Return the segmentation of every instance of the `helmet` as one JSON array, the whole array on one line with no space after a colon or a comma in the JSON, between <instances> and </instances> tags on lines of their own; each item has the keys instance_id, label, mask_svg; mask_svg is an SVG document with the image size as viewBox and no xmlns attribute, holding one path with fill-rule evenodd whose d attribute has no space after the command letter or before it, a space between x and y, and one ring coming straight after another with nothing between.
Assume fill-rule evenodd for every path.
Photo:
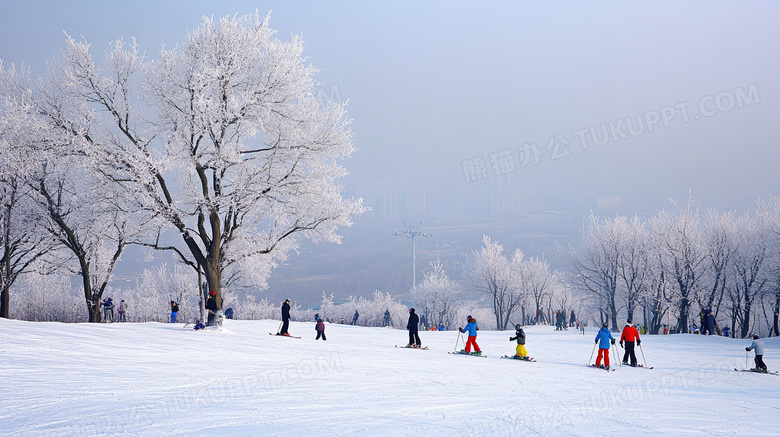
<instances>
[{"instance_id":1,"label":"helmet","mask_svg":"<svg viewBox=\"0 0 780 437\"><path fill-rule=\"evenodd\" d=\"M515 327L517 331L521 330L522 329L520 324L516 324Z\"/></svg>"},{"instance_id":2,"label":"helmet","mask_svg":"<svg viewBox=\"0 0 780 437\"><path fill-rule=\"evenodd\" d=\"M607 324L606 322L602 324L602 328L608 328L608 322Z\"/></svg>"},{"instance_id":3,"label":"helmet","mask_svg":"<svg viewBox=\"0 0 780 437\"><path fill-rule=\"evenodd\" d=\"M753 339L759 339L759 335L758 334L754 334L753 337Z\"/></svg>"},{"instance_id":4,"label":"helmet","mask_svg":"<svg viewBox=\"0 0 780 437\"><path fill-rule=\"evenodd\" d=\"M411 313L415 313L415 309L414 308L410 308L409 311Z\"/></svg>"}]
</instances>

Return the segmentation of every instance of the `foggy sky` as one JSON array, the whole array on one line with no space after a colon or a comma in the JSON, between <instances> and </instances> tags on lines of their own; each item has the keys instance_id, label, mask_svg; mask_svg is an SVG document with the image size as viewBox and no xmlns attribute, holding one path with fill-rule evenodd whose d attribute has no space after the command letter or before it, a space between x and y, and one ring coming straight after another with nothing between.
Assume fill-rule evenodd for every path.
<instances>
[{"instance_id":1,"label":"foggy sky","mask_svg":"<svg viewBox=\"0 0 780 437\"><path fill-rule=\"evenodd\" d=\"M34 75L43 73L46 60L58 55L67 33L91 41L95 57L101 57L112 39L135 37L149 57L156 57L161 41L170 47L199 25L202 15L220 17L272 10L270 24L282 39L302 33L309 62L323 70L317 76L325 96L346 100L358 150L344 165L350 173L343 185L352 192L424 191L426 212L408 212L429 221L469 211L479 217L490 198L515 193L522 199L517 209L547 208L585 215L590 210L607 214L650 214L669 205L669 197L685 200L690 189L696 202L704 208L746 210L757 199L779 194L777 133L780 87L777 17L780 7L777 2L646 2L625 4L593 2L522 4L518 2L382 2L144 1L122 2L88 1L9 1L0 1L0 57L7 67L11 62L31 65ZM592 137L602 135L602 125L609 136L606 145ZM503 157L502 165L494 167L491 158Z\"/></svg>"}]
</instances>

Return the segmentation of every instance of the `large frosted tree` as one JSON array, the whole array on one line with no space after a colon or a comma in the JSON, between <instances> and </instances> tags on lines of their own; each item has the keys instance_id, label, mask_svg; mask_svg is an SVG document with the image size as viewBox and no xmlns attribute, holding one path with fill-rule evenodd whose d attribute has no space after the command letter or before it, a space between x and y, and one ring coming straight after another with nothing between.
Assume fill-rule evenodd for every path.
<instances>
[{"instance_id":1,"label":"large frosted tree","mask_svg":"<svg viewBox=\"0 0 780 437\"><path fill-rule=\"evenodd\" d=\"M296 243L297 236L319 241L339 242L338 226L347 226L363 209L361 201L343 198L337 181L347 173L338 163L355 150L343 103L318 100L315 68L305 63L302 40L294 36L291 41L277 40L266 16L255 15L220 19L205 18L180 46L162 50L157 60L148 61L134 42L114 41L102 64L93 60L88 43L68 38L61 59L53 64L52 73L38 81L31 99L60 102L35 115L47 119L58 135L57 141L69 145L88 161L90 168L121 197L121 210L126 216L156 219L157 235L135 242L175 252L179 259L205 276L209 289L216 291L220 308L222 287L243 284L263 287L272 268Z\"/></svg>"},{"instance_id":2,"label":"large frosted tree","mask_svg":"<svg viewBox=\"0 0 780 437\"><path fill-rule=\"evenodd\" d=\"M588 229L578 247L569 247L566 252L569 268L570 281L573 286L581 291L592 294L600 304L600 309L606 317L607 321L611 321L613 330L619 329L617 318L617 303L621 261L620 234L618 227L609 219L601 219L591 214Z\"/></svg>"}]
</instances>

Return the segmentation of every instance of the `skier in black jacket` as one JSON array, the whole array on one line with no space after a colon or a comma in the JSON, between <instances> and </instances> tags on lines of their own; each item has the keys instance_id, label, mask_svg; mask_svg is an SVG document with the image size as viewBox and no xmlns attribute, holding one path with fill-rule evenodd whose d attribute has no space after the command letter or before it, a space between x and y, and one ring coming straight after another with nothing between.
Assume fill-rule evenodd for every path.
<instances>
[{"instance_id":1,"label":"skier in black jacket","mask_svg":"<svg viewBox=\"0 0 780 437\"><path fill-rule=\"evenodd\" d=\"M212 289L209 294L209 297L204 307L208 310L208 315L207 322L206 326L213 326L214 324L216 312L218 311L216 299L216 292Z\"/></svg>"},{"instance_id":2,"label":"skier in black jacket","mask_svg":"<svg viewBox=\"0 0 780 437\"><path fill-rule=\"evenodd\" d=\"M409 331L409 343L406 347L413 347L417 348L421 347L421 342L418 333L419 318L416 314L414 308L410 308L409 312L410 314L407 326L407 330Z\"/></svg>"},{"instance_id":3,"label":"skier in black jacket","mask_svg":"<svg viewBox=\"0 0 780 437\"><path fill-rule=\"evenodd\" d=\"M279 335L284 335L289 336L290 334L288 332L290 316L290 300L286 299L282 305L281 309L282 315L282 319L283 323Z\"/></svg>"}]
</instances>

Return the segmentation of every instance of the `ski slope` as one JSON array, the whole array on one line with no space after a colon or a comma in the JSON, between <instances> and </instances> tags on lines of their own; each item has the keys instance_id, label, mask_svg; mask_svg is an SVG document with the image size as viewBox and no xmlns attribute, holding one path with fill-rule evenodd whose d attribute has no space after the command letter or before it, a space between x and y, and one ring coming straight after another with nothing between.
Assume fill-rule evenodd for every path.
<instances>
[{"instance_id":1,"label":"ski slope","mask_svg":"<svg viewBox=\"0 0 780 437\"><path fill-rule=\"evenodd\" d=\"M314 323L291 323L290 332L301 340L267 335L279 327L279 321L226 321L222 331L194 331L178 323L88 324L35 323L0 319L0 436L255 436L259 435L332 436L573 435L780 435L780 377L733 371L745 367L745 348L751 341L693 335L643 336L642 346L649 369L619 367L613 373L585 366L593 350L595 330L590 327L584 336L574 329L558 333L550 326L527 327L527 348L535 363L498 359L501 354L513 354L516 342L509 342L510 332L479 332L478 341L487 358L446 354L454 349L458 332L421 332L422 341L430 350L399 349L408 339L404 330L326 324L327 341L315 341ZM765 361L771 371L780 369L780 339L766 339Z\"/></svg>"}]
</instances>

